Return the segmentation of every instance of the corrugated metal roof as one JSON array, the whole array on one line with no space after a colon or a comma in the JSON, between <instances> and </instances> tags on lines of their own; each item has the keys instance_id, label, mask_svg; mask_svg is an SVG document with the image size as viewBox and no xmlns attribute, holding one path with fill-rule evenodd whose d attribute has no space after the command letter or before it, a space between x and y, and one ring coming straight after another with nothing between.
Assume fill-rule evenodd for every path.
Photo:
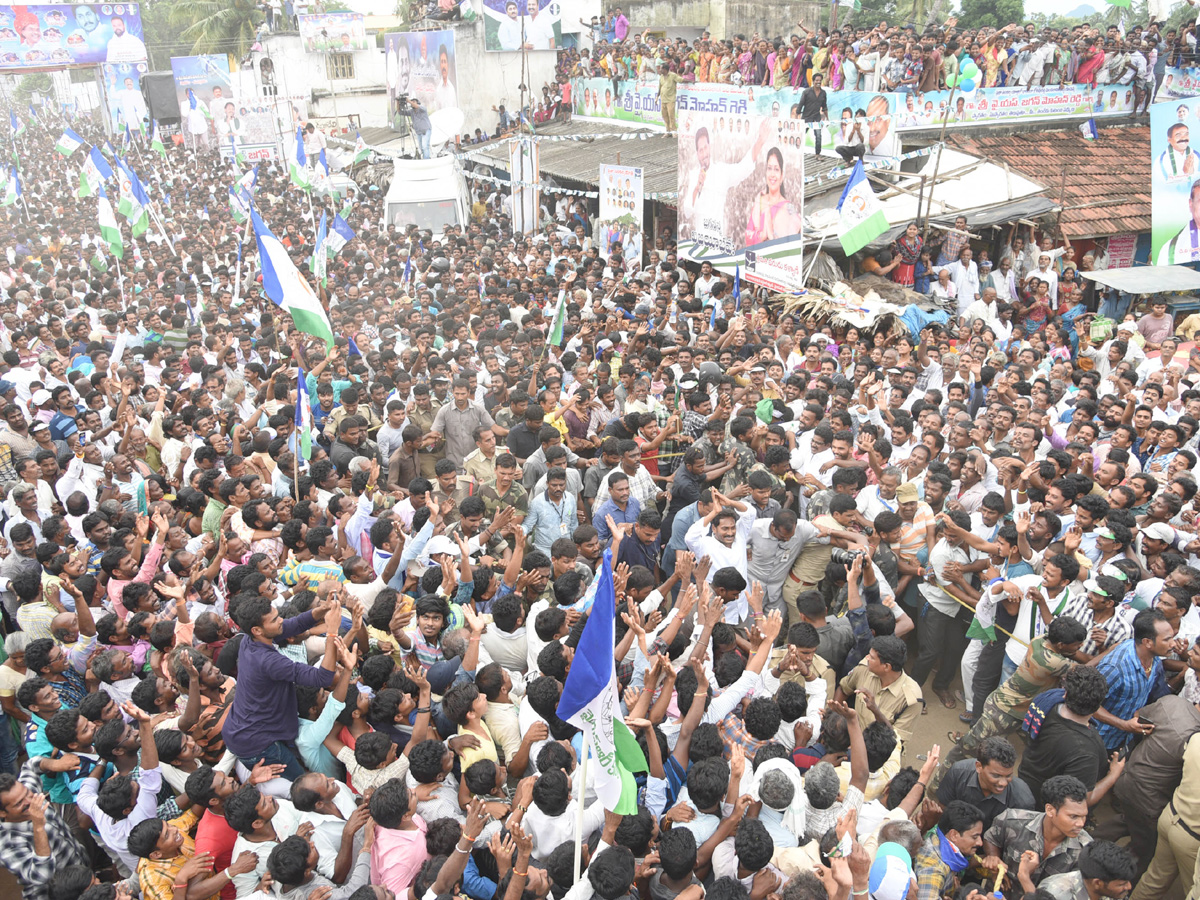
<instances>
[{"instance_id":1,"label":"corrugated metal roof","mask_svg":"<svg viewBox=\"0 0 1200 900\"><path fill-rule=\"evenodd\" d=\"M1096 140L1085 140L1077 129L969 136L950 135L947 142L965 152L1010 166L1014 171L1046 186L1048 198L1058 201L1065 180L1061 226L1064 234L1074 239L1150 231L1150 181L1145 172L1150 155L1150 128L1144 124L1100 129Z\"/></svg>"}]
</instances>

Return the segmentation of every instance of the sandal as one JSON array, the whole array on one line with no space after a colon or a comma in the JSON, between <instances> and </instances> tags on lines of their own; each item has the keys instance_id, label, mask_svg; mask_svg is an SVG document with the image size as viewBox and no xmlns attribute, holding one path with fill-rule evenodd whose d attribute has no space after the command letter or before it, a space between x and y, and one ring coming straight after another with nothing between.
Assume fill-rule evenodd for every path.
<instances>
[{"instance_id":1,"label":"sandal","mask_svg":"<svg viewBox=\"0 0 1200 900\"><path fill-rule=\"evenodd\" d=\"M935 691L943 706L948 709L955 709L958 705L953 693L948 690Z\"/></svg>"},{"instance_id":2,"label":"sandal","mask_svg":"<svg viewBox=\"0 0 1200 900\"><path fill-rule=\"evenodd\" d=\"M964 732L951 731L947 731L947 738L951 744L956 745L966 736Z\"/></svg>"}]
</instances>

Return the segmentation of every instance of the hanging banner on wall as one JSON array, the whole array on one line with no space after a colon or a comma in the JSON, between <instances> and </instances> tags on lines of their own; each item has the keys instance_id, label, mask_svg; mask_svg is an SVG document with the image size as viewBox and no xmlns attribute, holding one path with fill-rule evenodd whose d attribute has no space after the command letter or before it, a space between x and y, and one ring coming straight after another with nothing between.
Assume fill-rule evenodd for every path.
<instances>
[{"instance_id":1,"label":"hanging banner on wall","mask_svg":"<svg viewBox=\"0 0 1200 900\"><path fill-rule=\"evenodd\" d=\"M454 30L388 33L384 38L387 84L390 109L394 112L401 96L416 97L430 114L446 109L459 109Z\"/></svg>"},{"instance_id":2,"label":"hanging banner on wall","mask_svg":"<svg viewBox=\"0 0 1200 900\"><path fill-rule=\"evenodd\" d=\"M145 122L148 129L148 109L140 87L140 80L147 70L147 63L139 62L104 64L102 69L112 131L123 131L125 123L129 123L131 129L135 134Z\"/></svg>"},{"instance_id":3,"label":"hanging banner on wall","mask_svg":"<svg viewBox=\"0 0 1200 900\"><path fill-rule=\"evenodd\" d=\"M52 66L57 67L145 61L147 57L138 3L129 4L0 6L0 70Z\"/></svg>"},{"instance_id":4,"label":"hanging banner on wall","mask_svg":"<svg viewBox=\"0 0 1200 900\"><path fill-rule=\"evenodd\" d=\"M368 49L373 45L366 34L364 15L350 12L332 12L322 14L297 16L301 41L303 46L308 52L327 53L334 52L341 53Z\"/></svg>"},{"instance_id":5,"label":"hanging banner on wall","mask_svg":"<svg viewBox=\"0 0 1200 900\"><path fill-rule=\"evenodd\" d=\"M1195 96L1200 96L1200 68L1190 67L1166 67L1164 78L1158 94L1159 98L1183 98Z\"/></svg>"},{"instance_id":6,"label":"hanging banner on wall","mask_svg":"<svg viewBox=\"0 0 1200 900\"><path fill-rule=\"evenodd\" d=\"M215 145L224 156L230 156L235 150L245 153L249 160L275 159L278 132L275 119L275 96L270 104L255 94L237 95L226 55L221 54L171 58L171 63L184 131L190 144Z\"/></svg>"},{"instance_id":7,"label":"hanging banner on wall","mask_svg":"<svg viewBox=\"0 0 1200 900\"><path fill-rule=\"evenodd\" d=\"M1152 214L1151 261L1158 266L1200 261L1200 155L1192 146L1194 141L1200 141L1200 97L1153 104L1150 108Z\"/></svg>"},{"instance_id":8,"label":"hanging banner on wall","mask_svg":"<svg viewBox=\"0 0 1200 900\"><path fill-rule=\"evenodd\" d=\"M510 162L510 175L513 182L511 198L511 215L514 232L529 233L538 230L539 212L540 205L538 147L537 143L528 137L509 144Z\"/></svg>"},{"instance_id":9,"label":"hanging banner on wall","mask_svg":"<svg viewBox=\"0 0 1200 900\"><path fill-rule=\"evenodd\" d=\"M485 33L485 51L553 50L562 48L562 30L560 20L560 5L558 0L484 0L483 6Z\"/></svg>"},{"instance_id":10,"label":"hanging banner on wall","mask_svg":"<svg viewBox=\"0 0 1200 900\"><path fill-rule=\"evenodd\" d=\"M619 247L628 269L634 264L640 265L642 258L642 232L644 224L644 206L643 201L644 185L642 167L601 164L599 168L599 216L596 224L598 245L602 257L607 260L613 250Z\"/></svg>"},{"instance_id":11,"label":"hanging banner on wall","mask_svg":"<svg viewBox=\"0 0 1200 900\"><path fill-rule=\"evenodd\" d=\"M780 258L800 255L804 166L804 122L755 114L681 111L678 147L679 253L697 261L706 260L727 270L745 264L745 250L754 250L758 257Z\"/></svg>"}]
</instances>

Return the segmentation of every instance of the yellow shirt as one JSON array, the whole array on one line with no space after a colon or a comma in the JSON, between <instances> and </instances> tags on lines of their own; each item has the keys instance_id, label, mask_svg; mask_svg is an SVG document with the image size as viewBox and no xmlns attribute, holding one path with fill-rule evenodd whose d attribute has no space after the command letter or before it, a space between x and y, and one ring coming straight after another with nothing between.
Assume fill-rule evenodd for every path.
<instances>
[{"instance_id":1,"label":"yellow shirt","mask_svg":"<svg viewBox=\"0 0 1200 900\"><path fill-rule=\"evenodd\" d=\"M461 753L461 770L465 773L473 763L485 759L490 760L499 766L501 761L490 729L486 723L481 721L479 724L485 734L482 736L477 732L462 726L458 726L458 734L471 734L480 741L480 748L466 749Z\"/></svg>"}]
</instances>

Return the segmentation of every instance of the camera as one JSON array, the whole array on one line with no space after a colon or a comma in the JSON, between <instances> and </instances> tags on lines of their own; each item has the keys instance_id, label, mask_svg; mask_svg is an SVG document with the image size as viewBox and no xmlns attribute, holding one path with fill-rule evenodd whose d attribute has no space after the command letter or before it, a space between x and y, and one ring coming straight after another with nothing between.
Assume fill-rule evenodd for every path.
<instances>
[{"instance_id":1,"label":"camera","mask_svg":"<svg viewBox=\"0 0 1200 900\"><path fill-rule=\"evenodd\" d=\"M858 558L864 555L862 551L851 551L836 547L831 549L831 561L849 566Z\"/></svg>"}]
</instances>

